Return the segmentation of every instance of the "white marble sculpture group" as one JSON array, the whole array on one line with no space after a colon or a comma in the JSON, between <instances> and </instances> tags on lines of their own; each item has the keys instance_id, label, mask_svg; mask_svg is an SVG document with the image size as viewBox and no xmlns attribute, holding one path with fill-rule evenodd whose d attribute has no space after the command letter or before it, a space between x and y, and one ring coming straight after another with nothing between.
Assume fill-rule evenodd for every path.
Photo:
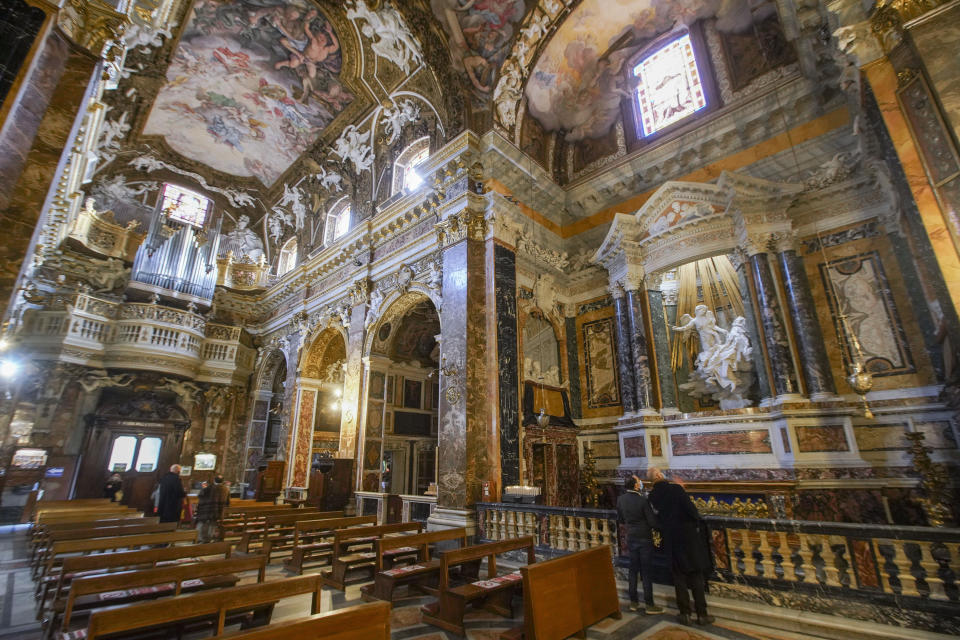
<instances>
[{"instance_id":1,"label":"white marble sculpture group","mask_svg":"<svg viewBox=\"0 0 960 640\"><path fill-rule=\"evenodd\" d=\"M708 396L719 402L721 409L732 409L750 406L750 401L745 396L752 382L752 350L746 330L745 318L741 316L734 319L729 330L717 326L714 314L704 305L696 305L693 318L688 313L681 316L681 325L673 327L674 331L682 333L695 330L699 335L700 349L687 383L679 387L695 398Z\"/></svg>"}]
</instances>

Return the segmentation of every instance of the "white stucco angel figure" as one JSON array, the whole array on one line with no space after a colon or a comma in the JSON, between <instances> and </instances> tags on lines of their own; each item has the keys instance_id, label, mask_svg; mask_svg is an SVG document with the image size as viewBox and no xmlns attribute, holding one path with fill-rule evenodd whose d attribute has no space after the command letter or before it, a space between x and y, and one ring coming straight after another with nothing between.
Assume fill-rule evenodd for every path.
<instances>
[{"instance_id":1,"label":"white stucco angel figure","mask_svg":"<svg viewBox=\"0 0 960 640\"><path fill-rule=\"evenodd\" d=\"M291 224L290 215L281 209L274 208L268 217L267 224L269 230L269 234L274 243L277 244L284 233L284 227Z\"/></svg>"},{"instance_id":2,"label":"white stucco angel figure","mask_svg":"<svg viewBox=\"0 0 960 640\"><path fill-rule=\"evenodd\" d=\"M363 142L363 133L360 132L356 125L349 125L343 129L341 136L335 141L333 153L343 160L351 159L357 173L369 169L372 165L373 159L371 146Z\"/></svg>"},{"instance_id":3,"label":"white stucco angel figure","mask_svg":"<svg viewBox=\"0 0 960 640\"><path fill-rule=\"evenodd\" d=\"M422 61L421 47L405 25L402 17L395 8L383 2L377 11L372 11L366 4L365 0L355 0L347 9L347 18L355 22L362 20L367 23L360 26L361 33L370 41L372 49L377 56L388 59L402 69L406 75L410 73L411 63L419 65Z\"/></svg>"},{"instance_id":4,"label":"white stucco angel figure","mask_svg":"<svg viewBox=\"0 0 960 640\"><path fill-rule=\"evenodd\" d=\"M334 171L327 171L325 168L321 167L319 172L317 172L314 176L324 188L328 189L332 193L342 191L342 176L338 173Z\"/></svg>"},{"instance_id":5,"label":"white stucco angel figure","mask_svg":"<svg viewBox=\"0 0 960 640\"><path fill-rule=\"evenodd\" d=\"M288 207L293 214L295 227L298 231L304 228L307 210L306 206L303 202L303 193L297 186L291 187L285 183L283 196L277 206Z\"/></svg>"},{"instance_id":6,"label":"white stucco angel figure","mask_svg":"<svg viewBox=\"0 0 960 640\"><path fill-rule=\"evenodd\" d=\"M737 379L734 373L745 368L750 362L752 351L746 329L745 318L741 316L735 319L727 333L725 341L714 350L708 361L704 363L703 369L710 373L710 379L716 382L718 386L731 392L735 391Z\"/></svg>"},{"instance_id":7,"label":"white stucco angel figure","mask_svg":"<svg viewBox=\"0 0 960 640\"><path fill-rule=\"evenodd\" d=\"M126 283L132 270L125 266L123 261L119 259L110 257L105 260L96 260L92 261L98 267L94 269L88 274L92 283L96 288L95 293L107 293Z\"/></svg>"},{"instance_id":8,"label":"white stucco angel figure","mask_svg":"<svg viewBox=\"0 0 960 640\"><path fill-rule=\"evenodd\" d=\"M133 382L134 378L133 374L126 373L110 375L104 370L92 370L88 371L78 378L79 383L86 393L91 393L101 388L112 387L123 387L128 386Z\"/></svg>"},{"instance_id":9,"label":"white stucco angel figure","mask_svg":"<svg viewBox=\"0 0 960 640\"><path fill-rule=\"evenodd\" d=\"M382 114L385 124L385 129L388 135L387 144L392 144L401 133L404 125L409 122L414 122L419 119L420 113L420 107L415 104L411 100L407 99L402 102L395 102L392 107L384 109Z\"/></svg>"},{"instance_id":10,"label":"white stucco angel figure","mask_svg":"<svg viewBox=\"0 0 960 640\"><path fill-rule=\"evenodd\" d=\"M691 371L687 383L680 385L680 389L695 397L709 396L720 403L721 409L730 409L748 406L751 402L745 397L752 380L752 349L746 329L746 320L741 316L736 318L728 331L717 326L713 313L704 305L697 305L694 317L684 314L681 325L673 328L677 332L697 331L701 348L695 363L695 369Z\"/></svg>"},{"instance_id":11,"label":"white stucco angel figure","mask_svg":"<svg viewBox=\"0 0 960 640\"><path fill-rule=\"evenodd\" d=\"M185 408L189 409L198 397L199 398L203 391L199 386L189 381L170 378L163 378L160 385L155 388L159 389L173 391L180 399Z\"/></svg>"}]
</instances>

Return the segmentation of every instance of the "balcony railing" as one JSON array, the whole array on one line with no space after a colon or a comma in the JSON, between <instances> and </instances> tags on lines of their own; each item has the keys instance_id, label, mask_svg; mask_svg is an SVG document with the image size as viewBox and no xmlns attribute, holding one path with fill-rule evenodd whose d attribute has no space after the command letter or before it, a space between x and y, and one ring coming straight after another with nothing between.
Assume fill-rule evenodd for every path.
<instances>
[{"instance_id":1,"label":"balcony railing","mask_svg":"<svg viewBox=\"0 0 960 640\"><path fill-rule=\"evenodd\" d=\"M703 517L708 526L715 565L714 580L878 604L932 614L948 613L956 617L960 611L960 529L712 516ZM615 557L624 554L614 511L500 503L477 503L478 535L482 540L497 540L526 535L534 535L540 552L549 553L573 551L600 544L612 545ZM659 551L654 564L662 581L668 581L667 560Z\"/></svg>"},{"instance_id":2,"label":"balcony railing","mask_svg":"<svg viewBox=\"0 0 960 640\"><path fill-rule=\"evenodd\" d=\"M136 303L119 303L80 293L67 304L55 308L27 310L20 334L23 344L45 359L55 359L99 368L108 367L135 369L161 369L203 381L225 383L238 382L253 370L256 350L241 344L241 328L210 323L197 314L160 305Z\"/></svg>"}]
</instances>

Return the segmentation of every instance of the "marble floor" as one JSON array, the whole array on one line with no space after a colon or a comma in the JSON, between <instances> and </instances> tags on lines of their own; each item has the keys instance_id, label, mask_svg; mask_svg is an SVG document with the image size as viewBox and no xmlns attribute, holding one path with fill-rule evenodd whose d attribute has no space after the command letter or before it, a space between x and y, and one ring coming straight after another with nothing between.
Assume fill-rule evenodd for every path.
<instances>
[{"instance_id":1,"label":"marble floor","mask_svg":"<svg viewBox=\"0 0 960 640\"><path fill-rule=\"evenodd\" d=\"M628 612L624 583L620 585L623 616L620 620L607 619L589 629L587 638L602 640L626 640L631 639L656 640L803 640L814 637L795 633L759 630L748 625L722 620L708 627L684 626L676 623L676 612L669 609L665 614L650 616ZM0 527L0 639L39 640L41 636L39 625L35 619L33 587L26 561L26 533L23 527ZM422 623L420 619L420 606L433 600L419 594L411 594L395 603L392 615L392 638L396 640L453 640L461 637ZM496 640L501 632L520 624L518 619L511 620L481 611L474 611L466 617L467 636L468 640ZM359 591L362 582L347 587L345 592L324 588L321 608L325 611L361 603ZM283 600L274 611L274 621L305 616L309 610L309 596ZM268 580L280 579L287 575L276 562L269 567ZM672 591L657 586L657 602L668 602L667 595ZM517 599L513 606L519 617L522 611L522 603Z\"/></svg>"}]
</instances>

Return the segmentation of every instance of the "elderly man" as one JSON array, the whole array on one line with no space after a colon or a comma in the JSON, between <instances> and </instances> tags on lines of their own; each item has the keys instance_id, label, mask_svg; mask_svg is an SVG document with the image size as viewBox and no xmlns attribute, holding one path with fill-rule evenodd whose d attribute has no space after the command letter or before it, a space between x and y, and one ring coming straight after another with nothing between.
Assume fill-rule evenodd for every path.
<instances>
[{"instance_id":1,"label":"elderly man","mask_svg":"<svg viewBox=\"0 0 960 640\"><path fill-rule=\"evenodd\" d=\"M716 619L708 614L705 600L706 574L711 568L710 552L703 540L701 527L705 526L696 507L682 486L667 480L658 468L649 468L648 477L653 484L648 498L660 521L666 551L671 560L677 604L680 614L678 619L681 624L689 624L692 611L688 589L693 591L694 605L699 625L709 625Z\"/></svg>"},{"instance_id":2,"label":"elderly man","mask_svg":"<svg viewBox=\"0 0 960 640\"><path fill-rule=\"evenodd\" d=\"M180 522L182 503L186 493L183 488L180 478L181 465L173 464L167 473L162 476L159 482L157 513L160 522Z\"/></svg>"},{"instance_id":3,"label":"elderly man","mask_svg":"<svg viewBox=\"0 0 960 640\"><path fill-rule=\"evenodd\" d=\"M640 608L637 590L637 572L642 574L645 609L645 614L657 614L663 612L663 608L655 605L653 599L652 570L654 546L652 536L653 528L659 528L659 524L646 496L641 493L642 484L639 478L634 475L626 478L624 485L626 491L617 499L618 520L626 525L627 541L629 552L628 592L631 611L636 611Z\"/></svg>"}]
</instances>

